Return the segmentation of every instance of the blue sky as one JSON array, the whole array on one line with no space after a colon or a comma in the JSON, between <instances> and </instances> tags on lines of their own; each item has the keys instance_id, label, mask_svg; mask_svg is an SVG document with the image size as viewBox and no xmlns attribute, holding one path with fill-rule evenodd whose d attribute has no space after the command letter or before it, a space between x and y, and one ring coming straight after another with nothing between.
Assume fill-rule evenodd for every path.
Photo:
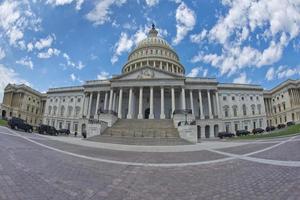
<instances>
[{"instance_id":1,"label":"blue sky","mask_svg":"<svg viewBox=\"0 0 300 200\"><path fill-rule=\"evenodd\" d=\"M161 37L165 39L174 47L186 69L186 76L200 76L215 77L221 82L249 83L262 85L265 89L269 89L289 78L298 79L300 72L300 5L299 1L277 0L225 0L219 1L205 0L81 0L0 0L0 96L1 102L5 85L9 83L25 83L38 90L44 92L50 87L57 87L83 84L85 80L103 79L108 78L112 75L119 74L128 54L141 39L145 38L151 24L155 23Z\"/></svg>"}]
</instances>

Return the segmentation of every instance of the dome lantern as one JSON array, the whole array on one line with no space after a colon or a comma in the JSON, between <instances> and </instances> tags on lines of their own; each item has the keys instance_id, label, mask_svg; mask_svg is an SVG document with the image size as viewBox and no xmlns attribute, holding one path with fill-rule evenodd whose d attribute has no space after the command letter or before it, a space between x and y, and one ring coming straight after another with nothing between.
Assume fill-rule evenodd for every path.
<instances>
[{"instance_id":1,"label":"dome lantern","mask_svg":"<svg viewBox=\"0 0 300 200\"><path fill-rule=\"evenodd\" d=\"M155 26L156 25L152 24L152 28L149 32L149 37L157 37L158 32L155 28Z\"/></svg>"}]
</instances>

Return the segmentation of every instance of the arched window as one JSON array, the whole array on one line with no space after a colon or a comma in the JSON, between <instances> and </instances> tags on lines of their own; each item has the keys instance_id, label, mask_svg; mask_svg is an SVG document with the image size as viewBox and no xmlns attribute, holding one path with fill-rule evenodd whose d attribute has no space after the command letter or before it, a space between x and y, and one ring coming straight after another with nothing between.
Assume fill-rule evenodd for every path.
<instances>
[{"instance_id":1,"label":"arched window","mask_svg":"<svg viewBox=\"0 0 300 200\"><path fill-rule=\"evenodd\" d=\"M247 109L245 103L242 107L243 111L243 115L246 116L247 114Z\"/></svg>"},{"instance_id":2,"label":"arched window","mask_svg":"<svg viewBox=\"0 0 300 200\"><path fill-rule=\"evenodd\" d=\"M51 115L52 107L53 106L49 106L48 109L48 114Z\"/></svg>"},{"instance_id":3,"label":"arched window","mask_svg":"<svg viewBox=\"0 0 300 200\"><path fill-rule=\"evenodd\" d=\"M278 112L281 112L281 107L279 103L278 106Z\"/></svg>"},{"instance_id":4,"label":"arched window","mask_svg":"<svg viewBox=\"0 0 300 200\"><path fill-rule=\"evenodd\" d=\"M75 115L78 116L80 112L80 107L78 106L76 106Z\"/></svg>"},{"instance_id":5,"label":"arched window","mask_svg":"<svg viewBox=\"0 0 300 200\"><path fill-rule=\"evenodd\" d=\"M224 106L224 117L227 117L225 118L229 117L229 107L228 106Z\"/></svg>"},{"instance_id":6,"label":"arched window","mask_svg":"<svg viewBox=\"0 0 300 200\"><path fill-rule=\"evenodd\" d=\"M68 116L71 116L72 114L73 108L74 107L70 106L68 108Z\"/></svg>"},{"instance_id":7,"label":"arched window","mask_svg":"<svg viewBox=\"0 0 300 200\"><path fill-rule=\"evenodd\" d=\"M53 108L53 115L56 115L57 109L57 107L55 105Z\"/></svg>"},{"instance_id":8,"label":"arched window","mask_svg":"<svg viewBox=\"0 0 300 200\"><path fill-rule=\"evenodd\" d=\"M63 106L62 106L60 111L60 115L63 116L65 111L65 107Z\"/></svg>"},{"instance_id":9,"label":"arched window","mask_svg":"<svg viewBox=\"0 0 300 200\"><path fill-rule=\"evenodd\" d=\"M237 117L237 106L235 105L231 108L233 109L233 113L234 117Z\"/></svg>"},{"instance_id":10,"label":"arched window","mask_svg":"<svg viewBox=\"0 0 300 200\"><path fill-rule=\"evenodd\" d=\"M253 115L255 115L255 105L251 105L252 116Z\"/></svg>"}]
</instances>

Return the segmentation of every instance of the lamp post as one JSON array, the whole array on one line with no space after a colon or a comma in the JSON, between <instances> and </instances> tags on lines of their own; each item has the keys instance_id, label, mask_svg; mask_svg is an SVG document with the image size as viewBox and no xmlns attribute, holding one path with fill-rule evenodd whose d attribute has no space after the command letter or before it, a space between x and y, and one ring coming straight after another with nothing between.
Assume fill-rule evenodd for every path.
<instances>
[{"instance_id":1,"label":"lamp post","mask_svg":"<svg viewBox=\"0 0 300 200\"><path fill-rule=\"evenodd\" d=\"M98 109L97 112L98 117L98 121L99 121L99 117L101 113L101 109Z\"/></svg>"}]
</instances>

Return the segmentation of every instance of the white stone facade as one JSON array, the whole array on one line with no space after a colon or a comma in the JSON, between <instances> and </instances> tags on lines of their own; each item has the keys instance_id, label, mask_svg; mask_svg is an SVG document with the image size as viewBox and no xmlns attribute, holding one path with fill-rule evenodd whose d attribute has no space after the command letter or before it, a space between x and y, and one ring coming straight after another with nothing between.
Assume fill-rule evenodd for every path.
<instances>
[{"instance_id":1,"label":"white stone facade","mask_svg":"<svg viewBox=\"0 0 300 200\"><path fill-rule=\"evenodd\" d=\"M128 61L123 67L121 75L115 76L108 80L98 80L86 81L82 87L74 87L50 89L47 94L47 101L44 116L44 123L60 128L67 128L74 132L82 132L86 127L89 119L104 121L108 127L113 125L116 119L173 119L176 128L179 121L183 121L187 117L188 121L195 121L198 138L215 138L220 130L233 132L246 129L250 131L254 128L264 128L268 125L267 118L271 119L271 113L266 113L266 100L281 92L287 99L288 93L296 97L292 100L286 99L286 109L290 109L290 103L299 105L299 88L295 94L293 87L285 88L264 92L262 87L258 85L240 84L227 84L219 83L215 78L192 78L184 76L185 69L180 63L178 56L166 41L157 36L157 32L153 26L149 33L149 37L143 41L129 54ZM299 112L295 111L295 115L299 118ZM190 112L185 117L183 111ZM292 106L291 110L296 109Z\"/></svg>"}]
</instances>

